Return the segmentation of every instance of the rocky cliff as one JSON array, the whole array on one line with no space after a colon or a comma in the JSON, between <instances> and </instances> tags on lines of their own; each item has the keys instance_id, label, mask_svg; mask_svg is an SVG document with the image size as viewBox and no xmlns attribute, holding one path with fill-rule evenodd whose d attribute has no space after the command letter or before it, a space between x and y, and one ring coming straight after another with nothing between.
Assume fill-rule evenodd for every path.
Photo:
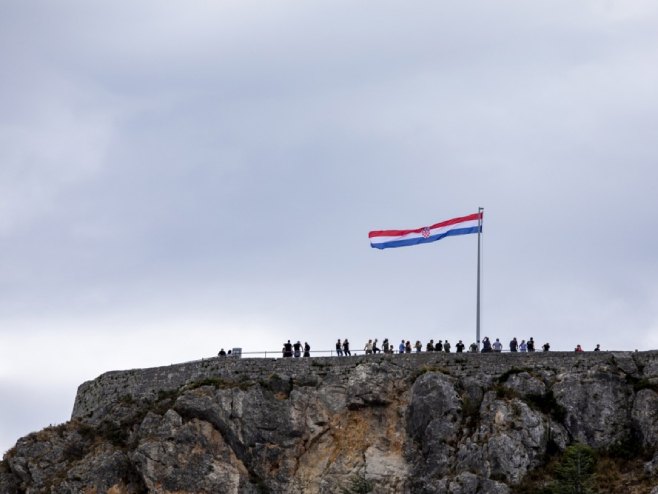
<instances>
[{"instance_id":1,"label":"rocky cliff","mask_svg":"<svg viewBox=\"0 0 658 494\"><path fill-rule=\"evenodd\" d=\"M454 494L555 492L565 466L565 454L573 444L585 445L592 454L592 474L582 480L591 492L650 493L658 483L658 352L625 353L441 354L432 353L338 358L267 359L220 358L166 367L107 373L80 386L70 421L21 438L0 464L0 493L315 493L449 493Z\"/></svg>"}]
</instances>

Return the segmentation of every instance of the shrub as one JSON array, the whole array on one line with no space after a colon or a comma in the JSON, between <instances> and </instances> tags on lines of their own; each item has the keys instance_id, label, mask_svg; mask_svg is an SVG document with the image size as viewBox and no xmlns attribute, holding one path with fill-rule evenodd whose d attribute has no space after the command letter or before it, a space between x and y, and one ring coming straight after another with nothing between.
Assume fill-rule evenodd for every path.
<instances>
[{"instance_id":1,"label":"shrub","mask_svg":"<svg viewBox=\"0 0 658 494\"><path fill-rule=\"evenodd\" d=\"M555 468L555 476L556 480L551 487L553 494L589 494L593 492L592 487L592 478L596 467L597 459L595 451L588 446L581 444L574 444L566 449L560 461Z\"/></svg>"}]
</instances>

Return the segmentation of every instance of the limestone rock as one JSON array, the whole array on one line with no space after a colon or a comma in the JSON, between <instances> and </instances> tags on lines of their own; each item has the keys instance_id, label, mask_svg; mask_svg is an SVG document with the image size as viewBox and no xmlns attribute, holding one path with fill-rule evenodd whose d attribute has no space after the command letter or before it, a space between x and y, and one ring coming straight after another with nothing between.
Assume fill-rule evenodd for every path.
<instances>
[{"instance_id":1,"label":"limestone rock","mask_svg":"<svg viewBox=\"0 0 658 494\"><path fill-rule=\"evenodd\" d=\"M602 448L609 447L628 438L631 428L631 410L629 405L632 401L633 390L622 374L600 371L594 371L581 374L572 373L561 375L558 382L553 386L553 391L558 403L566 410L565 426L570 435L578 441L596 448Z\"/></svg>"},{"instance_id":2,"label":"limestone rock","mask_svg":"<svg viewBox=\"0 0 658 494\"><path fill-rule=\"evenodd\" d=\"M636 429L640 432L644 446L652 448L658 447L658 393L650 389L642 389L636 395L632 410L632 417L636 425Z\"/></svg>"},{"instance_id":3,"label":"limestone rock","mask_svg":"<svg viewBox=\"0 0 658 494\"><path fill-rule=\"evenodd\" d=\"M71 421L21 438L0 463L0 494L77 493L145 494L152 493L276 493L341 494L345 492L481 494L508 494L546 465L546 460L577 441L603 451L636 438L644 451L633 478L655 479L658 466L658 395L654 381L658 378L658 352L623 354L442 354L425 352L418 354L336 358L275 359L215 359L159 368L108 373L80 386Z\"/></svg>"}]
</instances>

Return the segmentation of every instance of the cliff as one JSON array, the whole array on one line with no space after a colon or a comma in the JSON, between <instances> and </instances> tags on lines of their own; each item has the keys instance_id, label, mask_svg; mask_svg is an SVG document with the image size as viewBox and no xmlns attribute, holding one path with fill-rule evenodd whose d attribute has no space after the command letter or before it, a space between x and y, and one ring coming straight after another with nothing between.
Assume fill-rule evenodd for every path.
<instances>
[{"instance_id":1,"label":"cliff","mask_svg":"<svg viewBox=\"0 0 658 494\"><path fill-rule=\"evenodd\" d=\"M443 493L451 494L556 492L564 478L573 445L585 445L592 472L577 471L592 492L658 493L658 411L658 352L625 353L441 354L432 353L340 358L262 359L220 358L158 368L107 373L80 386L70 421L23 437L0 463L0 493L262 493Z\"/></svg>"}]
</instances>

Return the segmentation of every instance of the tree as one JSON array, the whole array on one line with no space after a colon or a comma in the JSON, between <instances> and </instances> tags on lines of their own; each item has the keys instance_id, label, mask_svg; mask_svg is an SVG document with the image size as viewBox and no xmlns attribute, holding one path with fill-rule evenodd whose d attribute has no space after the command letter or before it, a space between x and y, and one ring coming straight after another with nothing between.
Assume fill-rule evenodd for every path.
<instances>
[{"instance_id":1,"label":"tree","mask_svg":"<svg viewBox=\"0 0 658 494\"><path fill-rule=\"evenodd\" d=\"M593 449L583 444L574 444L566 449L560 462L556 467L555 472L556 480L552 489L555 494L588 494L592 492L592 478L595 468L597 460L596 455Z\"/></svg>"}]
</instances>

